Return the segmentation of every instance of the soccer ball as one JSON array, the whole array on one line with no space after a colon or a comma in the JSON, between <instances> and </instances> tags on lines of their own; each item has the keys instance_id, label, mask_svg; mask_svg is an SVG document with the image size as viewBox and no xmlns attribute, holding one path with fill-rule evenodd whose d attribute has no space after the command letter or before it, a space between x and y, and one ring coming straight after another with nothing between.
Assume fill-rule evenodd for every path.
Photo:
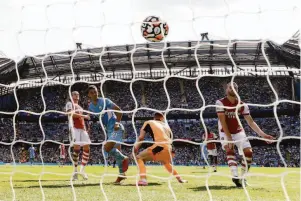
<instances>
[{"instance_id":1,"label":"soccer ball","mask_svg":"<svg viewBox=\"0 0 301 201\"><path fill-rule=\"evenodd\" d=\"M163 40L168 34L169 30L169 27L167 23L162 21L159 17L155 16L148 16L143 22L141 26L141 32L143 37L147 40L151 42L159 42Z\"/></svg>"}]
</instances>

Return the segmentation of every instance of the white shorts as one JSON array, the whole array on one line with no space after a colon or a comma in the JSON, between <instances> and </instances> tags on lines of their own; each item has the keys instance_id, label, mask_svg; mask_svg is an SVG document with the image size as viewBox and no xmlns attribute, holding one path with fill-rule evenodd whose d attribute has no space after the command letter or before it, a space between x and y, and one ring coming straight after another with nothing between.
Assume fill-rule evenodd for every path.
<instances>
[{"instance_id":1,"label":"white shorts","mask_svg":"<svg viewBox=\"0 0 301 201\"><path fill-rule=\"evenodd\" d=\"M213 150L208 150L208 155L215 156L217 156L217 149L211 149Z\"/></svg>"},{"instance_id":2,"label":"white shorts","mask_svg":"<svg viewBox=\"0 0 301 201\"><path fill-rule=\"evenodd\" d=\"M87 132L83 129L72 128L71 130L72 132L74 144L77 145L83 146L84 145L91 144L90 138Z\"/></svg>"},{"instance_id":3,"label":"white shorts","mask_svg":"<svg viewBox=\"0 0 301 201\"><path fill-rule=\"evenodd\" d=\"M247 148L251 148L251 145L249 141L246 136L245 132L243 131L240 132L236 134L231 134L233 142L234 141L240 141L234 143L238 149L239 155L243 155L243 149ZM220 132L220 138L223 150L224 148L224 146L227 145L227 142L224 142L228 139L227 138L225 134L226 133Z\"/></svg>"},{"instance_id":4,"label":"white shorts","mask_svg":"<svg viewBox=\"0 0 301 201\"><path fill-rule=\"evenodd\" d=\"M65 159L65 157L66 156L62 155L61 154L60 159Z\"/></svg>"}]
</instances>

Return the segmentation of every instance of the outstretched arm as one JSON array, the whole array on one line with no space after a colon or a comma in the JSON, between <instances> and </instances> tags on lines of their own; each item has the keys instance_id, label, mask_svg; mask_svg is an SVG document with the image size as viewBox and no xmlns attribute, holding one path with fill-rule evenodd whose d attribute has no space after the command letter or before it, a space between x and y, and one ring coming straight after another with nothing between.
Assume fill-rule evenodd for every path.
<instances>
[{"instance_id":1,"label":"outstretched arm","mask_svg":"<svg viewBox=\"0 0 301 201\"><path fill-rule=\"evenodd\" d=\"M244 115L244 117L248 124L252 129L255 132L260 136L266 139L268 139L273 140L274 138L274 137L263 132L261 129L256 123L251 116L252 115ZM268 142L266 143L270 143L272 142Z\"/></svg>"}]
</instances>

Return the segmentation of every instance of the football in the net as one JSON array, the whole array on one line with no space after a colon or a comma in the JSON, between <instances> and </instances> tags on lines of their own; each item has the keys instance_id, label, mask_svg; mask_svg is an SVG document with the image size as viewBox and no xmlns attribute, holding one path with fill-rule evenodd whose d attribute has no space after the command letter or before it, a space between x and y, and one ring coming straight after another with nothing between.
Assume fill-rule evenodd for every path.
<instances>
[{"instance_id":1,"label":"football in the net","mask_svg":"<svg viewBox=\"0 0 301 201\"><path fill-rule=\"evenodd\" d=\"M145 18L142 24L141 25L141 32L143 37L147 40L151 42L159 42L163 40L168 34L169 30L169 27L167 23L165 22L160 18L156 16L150 16L146 18Z\"/></svg>"}]
</instances>

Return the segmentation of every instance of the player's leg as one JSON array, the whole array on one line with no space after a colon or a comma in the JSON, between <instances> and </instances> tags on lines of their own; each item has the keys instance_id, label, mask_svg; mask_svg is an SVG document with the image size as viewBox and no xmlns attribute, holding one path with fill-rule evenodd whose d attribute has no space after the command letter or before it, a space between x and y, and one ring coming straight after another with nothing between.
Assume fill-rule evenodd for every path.
<instances>
[{"instance_id":1,"label":"player's leg","mask_svg":"<svg viewBox=\"0 0 301 201\"><path fill-rule=\"evenodd\" d=\"M244 148L243 151L246 161L245 161L243 157L242 162L242 175L243 175L248 172L248 171L250 168L250 166L252 162L253 152L251 147L246 147L248 148Z\"/></svg>"},{"instance_id":2,"label":"player's leg","mask_svg":"<svg viewBox=\"0 0 301 201\"><path fill-rule=\"evenodd\" d=\"M146 175L146 171L145 162L148 161L152 161L153 159L153 157L150 151L148 151L152 148L147 148L149 149L146 149L141 152L136 156L137 164L139 168L139 173L140 179L138 183L138 185L142 186L146 186L148 185Z\"/></svg>"},{"instance_id":3,"label":"player's leg","mask_svg":"<svg viewBox=\"0 0 301 201\"><path fill-rule=\"evenodd\" d=\"M120 181L124 179L125 173L127 171L129 164L129 158L121 153L120 148L119 146L116 146L116 142L122 142L122 133L114 131L114 127L115 123L111 123L110 126L107 131L108 137L108 141L104 146L105 151L107 152L109 156L113 157L115 159L119 169L119 173L121 176L122 177L118 177L115 183L120 183Z\"/></svg>"},{"instance_id":4,"label":"player's leg","mask_svg":"<svg viewBox=\"0 0 301 201\"><path fill-rule=\"evenodd\" d=\"M88 178L87 174L85 172L85 168L89 160L90 152L90 146L88 145L84 145L83 148L82 158L80 170L80 173L85 180L89 179Z\"/></svg>"},{"instance_id":5,"label":"player's leg","mask_svg":"<svg viewBox=\"0 0 301 201\"><path fill-rule=\"evenodd\" d=\"M208 150L208 159L209 165L213 167L213 156L211 151L213 150Z\"/></svg>"},{"instance_id":6,"label":"player's leg","mask_svg":"<svg viewBox=\"0 0 301 201\"><path fill-rule=\"evenodd\" d=\"M60 164L62 168L64 165L65 158L62 156L61 159L61 164Z\"/></svg>"},{"instance_id":7,"label":"player's leg","mask_svg":"<svg viewBox=\"0 0 301 201\"><path fill-rule=\"evenodd\" d=\"M80 129L72 128L70 131L70 133L72 137L72 141L74 141L73 148L72 157L74 169L73 178L73 180L77 180L78 178L78 174L77 176L78 170L78 165L80 149L81 148L80 145L81 142Z\"/></svg>"},{"instance_id":8,"label":"player's leg","mask_svg":"<svg viewBox=\"0 0 301 201\"><path fill-rule=\"evenodd\" d=\"M216 155L216 149L212 149L214 150L208 150L208 156L209 162L211 167L212 166L214 172L218 171L216 169L217 162L216 161L217 156Z\"/></svg>"},{"instance_id":9,"label":"player's leg","mask_svg":"<svg viewBox=\"0 0 301 201\"><path fill-rule=\"evenodd\" d=\"M244 132L240 132L242 133L237 134L236 138L238 138L235 140L240 140L242 141L238 142L236 146L238 147L240 154L242 157L241 166L242 164L241 175L243 176L249 171L251 163L252 163L253 152L251 146L251 145ZM244 180L245 182L246 184L246 180Z\"/></svg>"},{"instance_id":10,"label":"player's leg","mask_svg":"<svg viewBox=\"0 0 301 201\"><path fill-rule=\"evenodd\" d=\"M214 172L217 172L217 149L214 149L213 152L213 166Z\"/></svg>"},{"instance_id":11,"label":"player's leg","mask_svg":"<svg viewBox=\"0 0 301 201\"><path fill-rule=\"evenodd\" d=\"M237 162L235 156L234 148L230 149L227 142L225 142L227 138L226 137L224 133L220 133L220 136L222 147L226 152L226 159L229 167L231 171L232 176L232 180L235 184L238 187L242 187L242 185L239 179L238 178L238 169ZM232 135L233 140L235 140L234 137L236 135Z\"/></svg>"},{"instance_id":12,"label":"player's leg","mask_svg":"<svg viewBox=\"0 0 301 201\"><path fill-rule=\"evenodd\" d=\"M211 164L213 168L214 172L217 172L217 149L213 149L212 151L211 149Z\"/></svg>"},{"instance_id":13,"label":"player's leg","mask_svg":"<svg viewBox=\"0 0 301 201\"><path fill-rule=\"evenodd\" d=\"M77 180L78 178L77 171L78 173L78 164L80 149L80 145L74 145L73 148L72 158L74 167L74 171L73 180Z\"/></svg>"},{"instance_id":14,"label":"player's leg","mask_svg":"<svg viewBox=\"0 0 301 201\"><path fill-rule=\"evenodd\" d=\"M80 173L85 181L86 180L89 178L85 172L85 168L89 160L90 152L90 145L91 143L90 138L88 134L85 130L81 129L80 132L80 136L81 142L80 142L83 148L82 159L80 169Z\"/></svg>"},{"instance_id":15,"label":"player's leg","mask_svg":"<svg viewBox=\"0 0 301 201\"><path fill-rule=\"evenodd\" d=\"M155 160L157 160L161 162L169 173L174 175L180 184L181 183L187 183L187 181L182 179L179 175L178 173L173 166L172 167L171 161L174 156L174 152L173 154L169 149L168 151L168 147L164 147L165 149L155 155Z\"/></svg>"}]
</instances>

